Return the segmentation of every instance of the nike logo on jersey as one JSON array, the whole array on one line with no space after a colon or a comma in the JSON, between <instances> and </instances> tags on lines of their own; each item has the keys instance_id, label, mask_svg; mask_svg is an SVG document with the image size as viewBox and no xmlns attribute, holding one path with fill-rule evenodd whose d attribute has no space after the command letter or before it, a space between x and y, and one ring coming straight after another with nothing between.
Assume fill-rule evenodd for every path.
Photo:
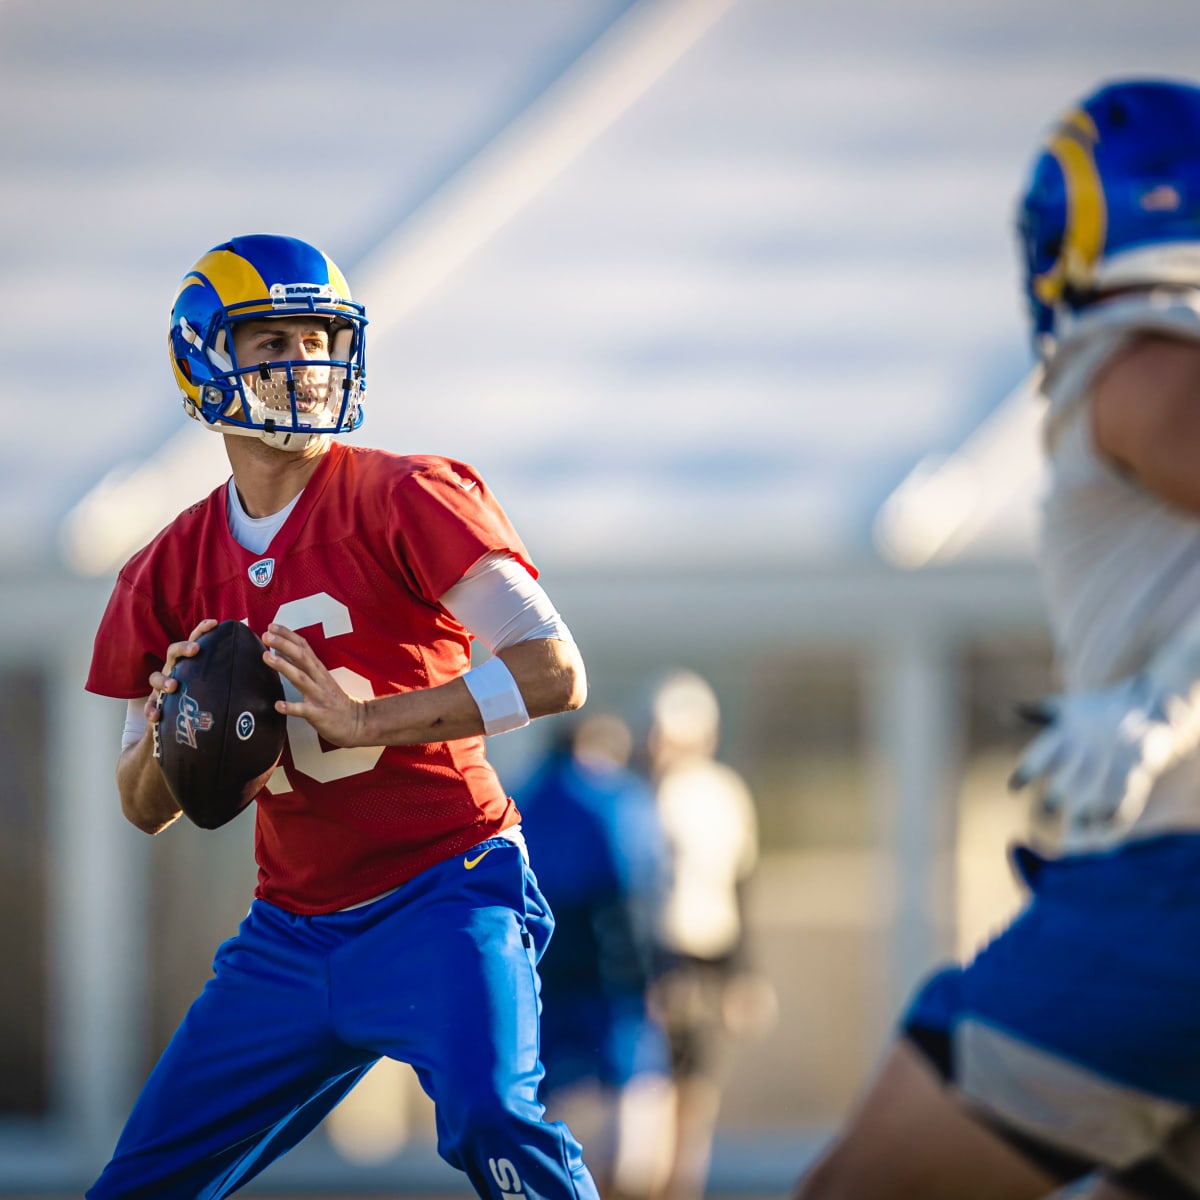
<instances>
[{"instance_id":1,"label":"nike logo on jersey","mask_svg":"<svg viewBox=\"0 0 1200 1200\"><path fill-rule=\"evenodd\" d=\"M463 491L470 491L477 485L477 481L473 480L463 479L459 477L456 477L456 481Z\"/></svg>"},{"instance_id":2,"label":"nike logo on jersey","mask_svg":"<svg viewBox=\"0 0 1200 1200\"><path fill-rule=\"evenodd\" d=\"M490 847L473 858L464 856L463 863L465 869L470 870L474 869L482 859L497 847Z\"/></svg>"}]
</instances>

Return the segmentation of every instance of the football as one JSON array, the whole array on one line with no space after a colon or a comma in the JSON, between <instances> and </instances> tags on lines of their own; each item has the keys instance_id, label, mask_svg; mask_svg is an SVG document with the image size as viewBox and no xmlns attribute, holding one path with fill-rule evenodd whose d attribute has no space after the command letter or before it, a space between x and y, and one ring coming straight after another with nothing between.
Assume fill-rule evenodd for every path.
<instances>
[{"instance_id":1,"label":"football","mask_svg":"<svg viewBox=\"0 0 1200 1200\"><path fill-rule=\"evenodd\" d=\"M200 651L194 656L177 660L172 674L180 686L160 696L161 719L155 729L155 752L169 789L186 816L203 829L215 829L231 821L256 798L280 759L285 743L287 718L273 708L284 696L281 677L262 660L266 648L258 636L241 622L228 619L197 639Z\"/></svg>"}]
</instances>

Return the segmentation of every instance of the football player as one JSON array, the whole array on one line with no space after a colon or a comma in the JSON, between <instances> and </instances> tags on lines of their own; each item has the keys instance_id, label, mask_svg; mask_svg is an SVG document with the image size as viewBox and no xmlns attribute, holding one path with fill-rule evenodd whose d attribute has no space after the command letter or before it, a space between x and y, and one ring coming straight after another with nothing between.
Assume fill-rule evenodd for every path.
<instances>
[{"instance_id":1,"label":"football player","mask_svg":"<svg viewBox=\"0 0 1200 1200\"><path fill-rule=\"evenodd\" d=\"M538 961L553 923L528 864L515 807L486 758L485 738L584 703L585 670L569 630L539 584L528 551L480 475L467 464L436 456L402 456L338 440L363 420L366 316L337 267L317 248L286 236L236 237L206 253L183 278L170 317L169 356L186 413L224 438L232 476L174 520L122 568L96 635L87 689L130 701L116 778L124 814L138 829L156 835L180 816L152 752L157 696L174 690L173 664L197 651L197 638L224 618L245 621L263 640L284 684L288 737L282 760L256 801L256 896L238 932L217 951L213 974L155 1066L90 1197L216 1198L235 1192L311 1131L382 1055L411 1064L435 1104L439 1151L483 1197L597 1197L578 1144L564 1124L546 1122L538 1096ZM493 653L482 665L469 666L473 636Z\"/></svg>"},{"instance_id":2,"label":"football player","mask_svg":"<svg viewBox=\"0 0 1200 1200\"><path fill-rule=\"evenodd\" d=\"M1036 158L1019 211L1024 262L1045 406L1044 444L1049 468L1038 557L1064 688L1031 712L1043 728L1016 764L1013 787L1032 786L1057 838L1014 850L1015 865L1031 890L1027 906L971 962L937 971L917 993L875 1081L839 1136L797 1188L801 1199L1000 1200L1040 1197L1090 1175L1093 1197L1200 1198L1200 728L1200 87L1169 80L1129 80L1103 85L1060 118Z\"/></svg>"},{"instance_id":3,"label":"football player","mask_svg":"<svg viewBox=\"0 0 1200 1200\"><path fill-rule=\"evenodd\" d=\"M765 1034L776 1017L776 995L770 980L758 969L750 943L746 907L759 859L759 828L754 799L742 774L718 758L722 714L716 692L705 678L689 668L673 668L649 682L648 692L639 701L638 739L642 765L652 786L670 857L670 878L660 931L664 967L654 986L653 1001L666 1029L670 1048L675 1134L665 1192L673 1200L703 1200L707 1188L716 1131L724 1090L740 1039Z\"/></svg>"},{"instance_id":4,"label":"football player","mask_svg":"<svg viewBox=\"0 0 1200 1200\"><path fill-rule=\"evenodd\" d=\"M662 965L657 932L671 864L651 787L629 764L634 740L628 725L613 713L600 712L569 726L515 794L524 817L523 826L540 885L556 917L556 934L539 967L543 986L542 1057L547 1072L541 1089L549 1111L564 1118L587 1146L589 1166L604 1200L650 1200L662 1196L673 1138L668 1046L664 1030L650 1011L649 993Z\"/></svg>"}]
</instances>

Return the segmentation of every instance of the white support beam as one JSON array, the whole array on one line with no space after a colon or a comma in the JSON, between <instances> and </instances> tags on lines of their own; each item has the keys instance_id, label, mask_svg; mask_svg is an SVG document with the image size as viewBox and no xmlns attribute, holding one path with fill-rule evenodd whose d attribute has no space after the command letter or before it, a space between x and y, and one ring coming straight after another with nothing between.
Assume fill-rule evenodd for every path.
<instances>
[{"instance_id":1,"label":"white support beam","mask_svg":"<svg viewBox=\"0 0 1200 1200\"><path fill-rule=\"evenodd\" d=\"M879 980L873 1024L883 1045L918 981L930 968L954 954L957 897L954 872L960 749L963 734L954 647L933 630L896 628L877 644L867 665L867 749L880 849L891 858L891 868L878 880L885 938L881 961L873 966Z\"/></svg>"},{"instance_id":2,"label":"white support beam","mask_svg":"<svg viewBox=\"0 0 1200 1200\"><path fill-rule=\"evenodd\" d=\"M122 819L113 776L125 705L85 693L82 682L90 654L90 625L75 640L60 644L49 688L53 751L49 765L51 804L49 832L52 873L49 936L52 979L52 1037L54 1104L68 1130L71 1168L91 1178L104 1165L138 1087L144 1064L147 917L146 886L148 856L137 835Z\"/></svg>"}]
</instances>

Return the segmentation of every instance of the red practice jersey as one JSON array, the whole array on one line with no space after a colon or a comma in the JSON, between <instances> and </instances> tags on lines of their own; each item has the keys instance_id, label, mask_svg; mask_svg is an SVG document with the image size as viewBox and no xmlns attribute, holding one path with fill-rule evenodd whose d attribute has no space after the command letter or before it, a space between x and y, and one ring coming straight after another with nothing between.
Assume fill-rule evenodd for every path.
<instances>
[{"instance_id":1,"label":"red practice jersey","mask_svg":"<svg viewBox=\"0 0 1200 1200\"><path fill-rule=\"evenodd\" d=\"M333 442L264 555L254 554L234 541L227 517L225 484L180 515L122 568L98 630L86 688L98 694L129 699L149 694L149 674L163 665L169 643L186 639L202 618L244 620L260 637L273 620L302 633L348 694L361 698L435 686L460 676L470 666L470 635L437 601L479 558L490 551L508 551L537 576L521 540L479 476L467 465L436 456L405 456ZM519 815L485 756L483 736L407 747L334 748L302 719L290 716L284 759L258 798L256 824L257 895L297 914L318 914L345 908L399 885L424 869L518 822Z\"/></svg>"}]
</instances>

